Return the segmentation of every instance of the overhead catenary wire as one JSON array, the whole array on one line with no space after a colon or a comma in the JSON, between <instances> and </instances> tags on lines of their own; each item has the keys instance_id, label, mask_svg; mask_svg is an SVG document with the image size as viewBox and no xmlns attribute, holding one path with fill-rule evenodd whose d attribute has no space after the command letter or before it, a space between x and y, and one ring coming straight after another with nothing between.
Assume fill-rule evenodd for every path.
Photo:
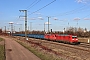
<instances>
[{"instance_id":1,"label":"overhead catenary wire","mask_svg":"<svg viewBox=\"0 0 90 60\"><path fill-rule=\"evenodd\" d=\"M73 14L77 12L81 12L81 10L86 10L86 7L87 9L90 5L89 3L89 6L84 5L75 9L71 10L72 11L67 11L67 12L56 15L54 16L63 16Z\"/></svg>"},{"instance_id":2,"label":"overhead catenary wire","mask_svg":"<svg viewBox=\"0 0 90 60\"><path fill-rule=\"evenodd\" d=\"M25 9L27 10L33 7L42 0L35 0ZM21 15L21 14L20 13L20 15ZM20 16L19 17L20 19Z\"/></svg>"},{"instance_id":3,"label":"overhead catenary wire","mask_svg":"<svg viewBox=\"0 0 90 60\"><path fill-rule=\"evenodd\" d=\"M90 3L88 6L84 5L75 9L72 10L61 14L55 15L58 16L63 16L73 14L82 12L86 10L86 7L87 9L89 5L90 7ZM30 14L28 15L30 15L37 12L46 7L53 2L52 0L52 2L39 9L35 11ZM54 0L54 1L55 1L56 0Z\"/></svg>"},{"instance_id":4,"label":"overhead catenary wire","mask_svg":"<svg viewBox=\"0 0 90 60\"><path fill-rule=\"evenodd\" d=\"M70 11L64 13L57 16L62 16L66 15L73 14L76 12L80 11L81 10L85 10L85 6L87 5L84 5L80 7ZM30 15L37 12L46 7L55 1L57 0L53 0L52 2L39 9L35 11L30 14L28 15ZM38 3L40 0L37 2ZM34 6L33 4L32 6Z\"/></svg>"},{"instance_id":5,"label":"overhead catenary wire","mask_svg":"<svg viewBox=\"0 0 90 60\"><path fill-rule=\"evenodd\" d=\"M36 1L38 0L33 1L26 9L28 9L26 10L30 9L40 2L41 0Z\"/></svg>"},{"instance_id":6,"label":"overhead catenary wire","mask_svg":"<svg viewBox=\"0 0 90 60\"><path fill-rule=\"evenodd\" d=\"M84 5L82 6L77 8L67 12L57 15L58 16L63 16L72 14L77 13L83 11L85 11L88 6ZM46 7L52 3L56 1L57 0L53 0L53 1L39 9L35 11L30 14L28 15L30 15L39 11ZM33 5L28 8L29 9L36 5L37 4L31 4ZM38 0L40 1L34 0L36 1L38 2L37 3L41 1L42 0ZM32 2L34 3L36 2ZM90 4L89 5L90 7Z\"/></svg>"},{"instance_id":7,"label":"overhead catenary wire","mask_svg":"<svg viewBox=\"0 0 90 60\"><path fill-rule=\"evenodd\" d=\"M33 5L37 0L35 0L25 9L27 9Z\"/></svg>"},{"instance_id":8,"label":"overhead catenary wire","mask_svg":"<svg viewBox=\"0 0 90 60\"><path fill-rule=\"evenodd\" d=\"M53 0L53 1L49 3L41 8L35 11L30 14L28 15L30 15L39 11L48 6L56 1L57 0Z\"/></svg>"},{"instance_id":9,"label":"overhead catenary wire","mask_svg":"<svg viewBox=\"0 0 90 60\"><path fill-rule=\"evenodd\" d=\"M89 14L84 17L80 19L86 20L90 20L90 18L85 18L89 16L90 16L90 14Z\"/></svg>"},{"instance_id":10,"label":"overhead catenary wire","mask_svg":"<svg viewBox=\"0 0 90 60\"><path fill-rule=\"evenodd\" d=\"M66 12L61 14L60 14L54 16L64 16L76 13L79 12L77 13L84 12L88 12L86 10L90 5L90 3L88 6L84 5L73 10L69 11ZM80 19L84 19L85 21L85 19L85 17L90 16L90 14L89 14L84 17ZM87 17L86 19L88 20L90 20L90 17L89 19ZM90 11L90 9L87 10Z\"/></svg>"}]
</instances>

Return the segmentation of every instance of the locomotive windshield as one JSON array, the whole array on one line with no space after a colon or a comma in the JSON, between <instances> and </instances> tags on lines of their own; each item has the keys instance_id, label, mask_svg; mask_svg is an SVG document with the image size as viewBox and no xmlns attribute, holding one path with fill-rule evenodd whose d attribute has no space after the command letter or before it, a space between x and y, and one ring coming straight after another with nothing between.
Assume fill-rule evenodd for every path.
<instances>
[{"instance_id":1,"label":"locomotive windshield","mask_svg":"<svg viewBox=\"0 0 90 60\"><path fill-rule=\"evenodd\" d=\"M72 38L77 38L77 36L72 36Z\"/></svg>"}]
</instances>

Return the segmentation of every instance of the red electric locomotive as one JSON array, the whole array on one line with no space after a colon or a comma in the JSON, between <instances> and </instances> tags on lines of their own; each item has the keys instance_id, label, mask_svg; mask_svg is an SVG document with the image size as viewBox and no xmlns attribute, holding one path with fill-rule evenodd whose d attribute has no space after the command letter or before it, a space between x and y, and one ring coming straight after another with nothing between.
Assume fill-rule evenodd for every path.
<instances>
[{"instance_id":1,"label":"red electric locomotive","mask_svg":"<svg viewBox=\"0 0 90 60\"><path fill-rule=\"evenodd\" d=\"M58 41L59 41L71 43L78 43L78 39L77 36L70 35L66 35L62 34L64 35L54 34L45 34L44 38L47 39L55 41L53 40Z\"/></svg>"}]
</instances>

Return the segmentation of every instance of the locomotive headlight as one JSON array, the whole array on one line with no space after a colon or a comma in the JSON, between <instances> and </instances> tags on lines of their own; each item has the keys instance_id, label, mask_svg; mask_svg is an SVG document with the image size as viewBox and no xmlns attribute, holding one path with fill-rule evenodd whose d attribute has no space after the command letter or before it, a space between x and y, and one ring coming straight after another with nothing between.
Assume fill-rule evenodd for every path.
<instances>
[{"instance_id":1,"label":"locomotive headlight","mask_svg":"<svg viewBox=\"0 0 90 60\"><path fill-rule=\"evenodd\" d=\"M72 40L74 40L73 38Z\"/></svg>"},{"instance_id":2,"label":"locomotive headlight","mask_svg":"<svg viewBox=\"0 0 90 60\"><path fill-rule=\"evenodd\" d=\"M78 40L77 38L76 40Z\"/></svg>"}]
</instances>

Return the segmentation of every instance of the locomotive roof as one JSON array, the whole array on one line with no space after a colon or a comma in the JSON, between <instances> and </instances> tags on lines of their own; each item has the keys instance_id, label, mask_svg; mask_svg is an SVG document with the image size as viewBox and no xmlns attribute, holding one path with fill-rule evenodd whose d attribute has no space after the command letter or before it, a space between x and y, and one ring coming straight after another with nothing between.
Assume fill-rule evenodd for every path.
<instances>
[{"instance_id":1,"label":"locomotive roof","mask_svg":"<svg viewBox=\"0 0 90 60\"><path fill-rule=\"evenodd\" d=\"M58 34L61 36L69 36L71 35L65 34Z\"/></svg>"},{"instance_id":2,"label":"locomotive roof","mask_svg":"<svg viewBox=\"0 0 90 60\"><path fill-rule=\"evenodd\" d=\"M48 35L55 35L64 36L68 36L77 37L77 36L65 34L45 34Z\"/></svg>"},{"instance_id":3,"label":"locomotive roof","mask_svg":"<svg viewBox=\"0 0 90 60\"><path fill-rule=\"evenodd\" d=\"M78 37L76 36L71 36L74 37Z\"/></svg>"}]
</instances>

